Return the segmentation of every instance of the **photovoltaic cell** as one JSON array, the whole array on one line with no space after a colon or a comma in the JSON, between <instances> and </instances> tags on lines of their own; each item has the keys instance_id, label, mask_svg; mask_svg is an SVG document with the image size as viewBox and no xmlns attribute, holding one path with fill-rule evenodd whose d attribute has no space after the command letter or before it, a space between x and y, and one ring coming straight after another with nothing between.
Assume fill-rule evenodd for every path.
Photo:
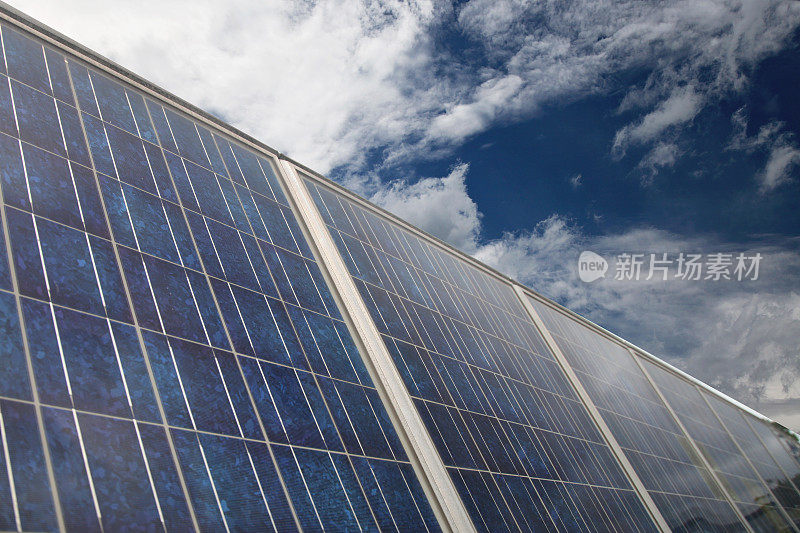
<instances>
[{"instance_id":1,"label":"photovoltaic cell","mask_svg":"<svg viewBox=\"0 0 800 533\"><path fill-rule=\"evenodd\" d=\"M364 206L308 178L306 183L400 372L420 414L477 528L484 530L568 530L653 531L654 525L591 419L529 318L511 286L381 217Z\"/></svg>"},{"instance_id":2,"label":"photovoltaic cell","mask_svg":"<svg viewBox=\"0 0 800 533\"><path fill-rule=\"evenodd\" d=\"M759 479L758 475L704 399L701 391L694 385L650 361L645 360L644 364L658 387L663 393L692 438L716 473L727 491L751 527L756 531L791 531L792 527L780 511L779 506L768 487Z\"/></svg>"},{"instance_id":3,"label":"photovoltaic cell","mask_svg":"<svg viewBox=\"0 0 800 533\"><path fill-rule=\"evenodd\" d=\"M743 530L743 526L703 464L632 356L625 348L536 299L529 299L598 410L670 527L676 530L700 527L704 530L719 531Z\"/></svg>"},{"instance_id":4,"label":"photovoltaic cell","mask_svg":"<svg viewBox=\"0 0 800 533\"><path fill-rule=\"evenodd\" d=\"M437 530L438 525L402 445L284 195L270 159L241 146L170 109L3 24L1 32L7 74L0 74L0 167L3 201L3 264L0 270L0 318L4 357L0 375L0 529L54 530L61 519L67 530L171 529L292 530L298 522L304 529Z\"/></svg>"}]
</instances>

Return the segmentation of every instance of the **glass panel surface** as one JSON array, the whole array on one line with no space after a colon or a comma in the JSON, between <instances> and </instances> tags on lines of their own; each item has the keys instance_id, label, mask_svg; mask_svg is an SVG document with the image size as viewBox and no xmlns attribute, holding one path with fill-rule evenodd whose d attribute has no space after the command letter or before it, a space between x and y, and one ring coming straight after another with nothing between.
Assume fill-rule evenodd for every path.
<instances>
[{"instance_id":1,"label":"glass panel surface","mask_svg":"<svg viewBox=\"0 0 800 533\"><path fill-rule=\"evenodd\" d=\"M742 524L703 464L632 356L625 348L551 307L531 298L530 300L564 355L667 522L675 530L703 530L722 531L743 530Z\"/></svg>"},{"instance_id":2,"label":"glass panel surface","mask_svg":"<svg viewBox=\"0 0 800 533\"><path fill-rule=\"evenodd\" d=\"M339 249L457 489L479 530L606 531L653 531L655 526L556 360L552 356L510 285L442 249L431 241L406 230L326 186L306 178L305 182Z\"/></svg>"},{"instance_id":3,"label":"glass panel surface","mask_svg":"<svg viewBox=\"0 0 800 533\"><path fill-rule=\"evenodd\" d=\"M796 479L792 479L791 474L792 463L786 462L789 467L789 472L784 471L780 464L773 456L761 438L752 429L748 419L752 421L753 426L757 424L769 430L764 421L747 414L737 407L711 394L704 394L723 424L739 446L744 456L748 458L752 466L758 473L761 479L769 488L775 499L785 510L796 525L800 525L800 494L795 483L800 480L799 472L795 466L794 474ZM771 431L766 431L765 436L767 441L776 441ZM776 447L776 454L788 458L783 449Z\"/></svg>"},{"instance_id":4,"label":"glass panel surface","mask_svg":"<svg viewBox=\"0 0 800 533\"><path fill-rule=\"evenodd\" d=\"M214 131L3 24L1 32L7 75L0 73L0 174L5 224L0 273L0 326L4 335L0 390L0 529L54 530L59 512L67 529L77 531L137 529L292 530L298 523L307 530L438 530L438 525L404 449L284 195L270 158L248 150ZM46 453L53 464L51 481L44 466ZM18 291L11 285L11 271L16 275Z\"/></svg>"},{"instance_id":5,"label":"glass panel surface","mask_svg":"<svg viewBox=\"0 0 800 533\"><path fill-rule=\"evenodd\" d=\"M762 420L751 417L747 417L748 422L751 427L760 437L772 456L786 474L794 483L796 487L800 481L800 443L795 435L788 435L785 428L776 426L776 425Z\"/></svg>"},{"instance_id":6,"label":"glass panel surface","mask_svg":"<svg viewBox=\"0 0 800 533\"><path fill-rule=\"evenodd\" d=\"M776 501L768 487L762 482L753 468L703 398L703 393L693 384L648 360L643 360L644 365L698 447L751 527L756 531L791 531L792 527L781 512Z\"/></svg>"}]
</instances>

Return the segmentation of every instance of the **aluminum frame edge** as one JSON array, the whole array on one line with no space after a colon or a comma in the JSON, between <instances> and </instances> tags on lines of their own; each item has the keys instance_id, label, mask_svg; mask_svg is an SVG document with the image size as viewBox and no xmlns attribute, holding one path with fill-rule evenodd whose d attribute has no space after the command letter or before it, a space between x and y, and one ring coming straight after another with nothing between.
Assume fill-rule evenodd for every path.
<instances>
[{"instance_id":1,"label":"aluminum frame edge","mask_svg":"<svg viewBox=\"0 0 800 533\"><path fill-rule=\"evenodd\" d=\"M414 469L442 529L446 531L471 533L476 531L468 512L417 410L401 376L351 277L346 265L294 163L286 159L279 159L279 170L291 203L312 247L319 257L319 263L338 302L345 312L345 320L352 331L354 339L364 359L368 370L406 449Z\"/></svg>"}]
</instances>

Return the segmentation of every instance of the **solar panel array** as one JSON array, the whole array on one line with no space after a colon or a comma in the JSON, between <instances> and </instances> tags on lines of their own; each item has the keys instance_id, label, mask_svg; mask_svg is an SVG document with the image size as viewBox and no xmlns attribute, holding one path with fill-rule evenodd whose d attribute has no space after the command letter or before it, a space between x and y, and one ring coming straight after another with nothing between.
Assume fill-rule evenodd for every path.
<instances>
[{"instance_id":1,"label":"solar panel array","mask_svg":"<svg viewBox=\"0 0 800 533\"><path fill-rule=\"evenodd\" d=\"M328 232L312 232L285 183L275 156L173 99L143 88L139 81L86 62L85 50L32 36L1 9L5 21L0 28L0 333L0 530L302 530L435 531L452 527L424 464L431 457L442 464L475 529L485 531L659 531L661 516L674 531L797 530L800 523L800 445L794 436L642 357L639 363L627 349L555 307L531 297L533 316L518 295L519 287L323 179L309 175L301 180ZM408 439L370 350L351 321L353 311L368 318L392 360L414 405L400 416L417 419L435 449L421 460L418 440ZM320 249L324 239L343 261L359 295L346 305Z\"/></svg>"}]
</instances>

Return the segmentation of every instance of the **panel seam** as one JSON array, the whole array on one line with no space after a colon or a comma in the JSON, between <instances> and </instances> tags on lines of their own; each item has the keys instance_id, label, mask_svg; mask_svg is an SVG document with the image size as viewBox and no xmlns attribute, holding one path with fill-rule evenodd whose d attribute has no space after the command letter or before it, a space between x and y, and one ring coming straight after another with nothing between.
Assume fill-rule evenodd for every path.
<instances>
[{"instance_id":1,"label":"panel seam","mask_svg":"<svg viewBox=\"0 0 800 533\"><path fill-rule=\"evenodd\" d=\"M563 353L528 298L525 289L518 284L514 284L513 288L528 315L542 336L545 343L550 350L589 413L599 431L604 438L642 503L649 513L655 525L664 533L671 531L669 526L636 472L594 403L591 399Z\"/></svg>"},{"instance_id":2,"label":"panel seam","mask_svg":"<svg viewBox=\"0 0 800 533\"><path fill-rule=\"evenodd\" d=\"M754 530L738 507L709 461L678 416L667 399L635 352L626 346L627 351L629 352L640 369L663 403L680 430L681 430L696 455L697 455L725 498L747 530L752 533Z\"/></svg>"},{"instance_id":3,"label":"panel seam","mask_svg":"<svg viewBox=\"0 0 800 533\"><path fill-rule=\"evenodd\" d=\"M307 234L307 239L318 256L318 262L328 280L335 298L340 301L348 327L385 406L405 447L418 478L442 528L446 531L470 532L475 530L469 515L441 458L424 424L381 336L365 305L329 232L306 187L292 162L281 158L279 173L302 228Z\"/></svg>"}]
</instances>

